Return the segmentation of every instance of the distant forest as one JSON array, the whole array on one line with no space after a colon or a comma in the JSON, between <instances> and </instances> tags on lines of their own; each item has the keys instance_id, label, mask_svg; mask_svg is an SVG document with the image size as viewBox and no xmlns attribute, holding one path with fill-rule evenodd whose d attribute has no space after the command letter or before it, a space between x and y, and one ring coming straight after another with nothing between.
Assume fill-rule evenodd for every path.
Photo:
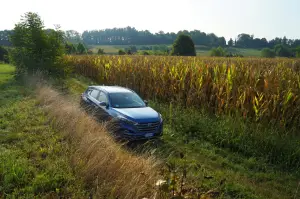
<instances>
[{"instance_id":1,"label":"distant forest","mask_svg":"<svg viewBox=\"0 0 300 199\"><path fill-rule=\"evenodd\" d=\"M142 31L137 30L133 27L127 27L125 28L115 28L111 29L99 30L84 31L82 34L74 30L69 30L64 32L66 40L73 43L77 43L82 42L88 45L147 45L172 44L176 38L180 34L185 34L190 35L196 45L201 45L209 47L219 47L232 46L242 48L249 48L260 49L268 47L273 48L278 44L282 44L294 48L300 45L300 39L293 40L285 37L281 38L276 38L269 41L265 38L256 38L252 35L247 34L243 33L238 35L236 39L231 39L227 41L224 37L219 37L212 33L207 34L198 30L190 31L185 30L174 33L165 32L161 31L157 33L152 33L148 30ZM13 32L10 30L0 31L0 45L9 46L10 44L9 40L9 36Z\"/></svg>"}]
</instances>

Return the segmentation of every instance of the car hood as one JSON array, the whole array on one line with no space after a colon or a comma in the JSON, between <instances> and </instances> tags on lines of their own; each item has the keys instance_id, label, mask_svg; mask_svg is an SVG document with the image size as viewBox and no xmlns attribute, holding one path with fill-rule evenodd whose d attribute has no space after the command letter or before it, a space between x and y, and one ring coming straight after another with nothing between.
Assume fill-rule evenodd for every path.
<instances>
[{"instance_id":1,"label":"car hood","mask_svg":"<svg viewBox=\"0 0 300 199\"><path fill-rule=\"evenodd\" d=\"M123 116L127 118L136 122L156 122L160 120L159 112L158 114L156 111L149 107L144 107L142 108L113 108L114 110Z\"/></svg>"}]
</instances>

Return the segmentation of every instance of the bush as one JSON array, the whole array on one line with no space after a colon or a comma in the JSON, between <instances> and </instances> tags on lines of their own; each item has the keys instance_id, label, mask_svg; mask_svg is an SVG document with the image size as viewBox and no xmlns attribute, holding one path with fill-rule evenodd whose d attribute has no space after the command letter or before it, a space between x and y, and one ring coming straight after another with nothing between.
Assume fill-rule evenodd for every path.
<instances>
[{"instance_id":1,"label":"bush","mask_svg":"<svg viewBox=\"0 0 300 199\"><path fill-rule=\"evenodd\" d=\"M146 51L143 51L142 54L144 55L148 55L150 54Z\"/></svg>"},{"instance_id":2,"label":"bush","mask_svg":"<svg viewBox=\"0 0 300 199\"><path fill-rule=\"evenodd\" d=\"M236 53L228 52L230 53L226 53L226 57L245 57L241 54Z\"/></svg>"},{"instance_id":3,"label":"bush","mask_svg":"<svg viewBox=\"0 0 300 199\"><path fill-rule=\"evenodd\" d=\"M141 55L149 55L164 56L168 56L169 54L169 52L168 51L164 51L158 50L157 51L153 50L150 50L146 51L139 51L138 54Z\"/></svg>"},{"instance_id":4,"label":"bush","mask_svg":"<svg viewBox=\"0 0 300 199\"><path fill-rule=\"evenodd\" d=\"M261 56L263 57L270 58L274 58L276 55L275 51L269 48L264 48L261 52Z\"/></svg>"},{"instance_id":5,"label":"bush","mask_svg":"<svg viewBox=\"0 0 300 199\"><path fill-rule=\"evenodd\" d=\"M102 48L98 49L98 50L97 54L100 55L101 55L105 54L104 49L100 49Z\"/></svg>"},{"instance_id":6,"label":"bush","mask_svg":"<svg viewBox=\"0 0 300 199\"><path fill-rule=\"evenodd\" d=\"M126 54L130 54L128 55L133 54L137 53L137 49L136 46L128 46L130 47L126 48L125 49Z\"/></svg>"},{"instance_id":7,"label":"bush","mask_svg":"<svg viewBox=\"0 0 300 199\"><path fill-rule=\"evenodd\" d=\"M125 55L126 53L124 50L120 49L119 48L118 54L121 55Z\"/></svg>"},{"instance_id":8,"label":"bush","mask_svg":"<svg viewBox=\"0 0 300 199\"><path fill-rule=\"evenodd\" d=\"M153 54L156 55L161 55L165 56L169 55L169 52L167 51L153 51Z\"/></svg>"},{"instance_id":9,"label":"bush","mask_svg":"<svg viewBox=\"0 0 300 199\"><path fill-rule=\"evenodd\" d=\"M140 50L151 50L153 48L146 46L142 46L141 45Z\"/></svg>"},{"instance_id":10,"label":"bush","mask_svg":"<svg viewBox=\"0 0 300 199\"><path fill-rule=\"evenodd\" d=\"M196 56L196 52L194 43L190 36L182 34L178 36L173 45L172 51L171 55L184 56Z\"/></svg>"},{"instance_id":11,"label":"bush","mask_svg":"<svg viewBox=\"0 0 300 199\"><path fill-rule=\"evenodd\" d=\"M126 49L126 54L129 55L133 54L129 48L127 51Z\"/></svg>"},{"instance_id":12,"label":"bush","mask_svg":"<svg viewBox=\"0 0 300 199\"><path fill-rule=\"evenodd\" d=\"M300 58L300 46L298 46L295 50L296 57L299 58Z\"/></svg>"},{"instance_id":13,"label":"bush","mask_svg":"<svg viewBox=\"0 0 300 199\"><path fill-rule=\"evenodd\" d=\"M67 54L76 54L77 51L75 46L73 46L75 45L69 42L66 42L65 46L65 50Z\"/></svg>"},{"instance_id":14,"label":"bush","mask_svg":"<svg viewBox=\"0 0 300 199\"><path fill-rule=\"evenodd\" d=\"M52 29L45 31L43 23L39 16L35 13L29 12L25 14L25 15L18 24L16 24L11 37L11 41L14 48L11 52L11 58L13 63L16 67L17 76L25 72L31 74L35 73L37 71L41 71L48 74L61 77L66 75L67 71L62 62L62 57L64 53L65 48L63 42L63 35L62 31L58 30L52 30Z\"/></svg>"},{"instance_id":15,"label":"bush","mask_svg":"<svg viewBox=\"0 0 300 199\"><path fill-rule=\"evenodd\" d=\"M210 52L210 56L219 57L225 57L226 55L226 51L221 47L217 47L219 48L212 48L212 50Z\"/></svg>"},{"instance_id":16,"label":"bush","mask_svg":"<svg viewBox=\"0 0 300 199\"><path fill-rule=\"evenodd\" d=\"M275 46L275 51L277 56L282 57L293 57L293 55L292 50L288 47L282 44L279 44Z\"/></svg>"},{"instance_id":17,"label":"bush","mask_svg":"<svg viewBox=\"0 0 300 199\"><path fill-rule=\"evenodd\" d=\"M3 62L8 63L9 62L8 57L8 50L5 48L1 46L0 47L0 61Z\"/></svg>"},{"instance_id":18,"label":"bush","mask_svg":"<svg viewBox=\"0 0 300 199\"><path fill-rule=\"evenodd\" d=\"M85 46L81 43L80 42L77 46L77 53L80 54L87 54L87 50Z\"/></svg>"},{"instance_id":19,"label":"bush","mask_svg":"<svg viewBox=\"0 0 300 199\"><path fill-rule=\"evenodd\" d=\"M137 50L136 46L130 46L130 50L132 53L136 53L137 51Z\"/></svg>"}]
</instances>

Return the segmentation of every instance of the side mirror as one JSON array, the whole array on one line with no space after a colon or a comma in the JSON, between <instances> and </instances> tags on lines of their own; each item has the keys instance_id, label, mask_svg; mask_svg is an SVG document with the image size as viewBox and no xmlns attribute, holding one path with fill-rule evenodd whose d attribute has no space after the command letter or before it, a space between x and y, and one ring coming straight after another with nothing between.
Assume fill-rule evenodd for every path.
<instances>
[{"instance_id":1,"label":"side mirror","mask_svg":"<svg viewBox=\"0 0 300 199\"><path fill-rule=\"evenodd\" d=\"M148 101L146 100L144 100L145 105L148 106Z\"/></svg>"},{"instance_id":2,"label":"side mirror","mask_svg":"<svg viewBox=\"0 0 300 199\"><path fill-rule=\"evenodd\" d=\"M105 102L100 102L99 105L102 106L106 107L107 109L109 106L109 104Z\"/></svg>"}]
</instances>

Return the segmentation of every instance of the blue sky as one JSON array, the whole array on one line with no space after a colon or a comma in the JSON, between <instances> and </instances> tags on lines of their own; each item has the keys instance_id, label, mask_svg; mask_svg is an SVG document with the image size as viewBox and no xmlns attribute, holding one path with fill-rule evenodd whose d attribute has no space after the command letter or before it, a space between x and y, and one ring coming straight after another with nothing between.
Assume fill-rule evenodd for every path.
<instances>
[{"instance_id":1,"label":"blue sky","mask_svg":"<svg viewBox=\"0 0 300 199\"><path fill-rule=\"evenodd\" d=\"M43 18L46 27L53 28L55 24L60 24L63 30L73 29L78 31L119 27L133 26L141 30L149 29L152 32L157 32L161 30L165 32L176 32L183 29L190 30L198 29L208 33L214 33L219 36L225 36L225 39L234 38L241 33L245 33L254 34L255 37L264 37L271 39L277 36L281 37L286 36L289 38L300 38L300 0L186 0L182 1L176 0L102 0L9 0L1 0L0 15L0 30L7 29L12 29L19 20L21 15L29 11L37 12Z\"/></svg>"}]
</instances>

